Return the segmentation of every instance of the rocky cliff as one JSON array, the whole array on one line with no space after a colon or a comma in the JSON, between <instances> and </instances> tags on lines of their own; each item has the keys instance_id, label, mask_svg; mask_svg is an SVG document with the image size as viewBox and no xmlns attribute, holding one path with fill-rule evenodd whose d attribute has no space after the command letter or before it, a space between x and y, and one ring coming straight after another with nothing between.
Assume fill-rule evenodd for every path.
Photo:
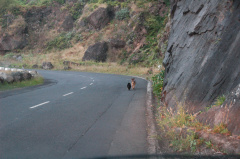
<instances>
[{"instance_id":1,"label":"rocky cliff","mask_svg":"<svg viewBox=\"0 0 240 159\"><path fill-rule=\"evenodd\" d=\"M196 0L192 1L188 0L173 0L171 3L171 30L167 49L163 63L165 67L165 77L162 101L168 106L176 109L179 102L184 102L189 112L196 112L205 110L205 107L211 105L217 97L224 95L229 95L240 82L240 0ZM217 119L216 111L209 116L206 114L210 119L206 123L216 124L222 122L228 125L228 128L236 134L240 135L240 124L236 121L239 121L240 105L238 104L228 104L225 106L229 109L227 115L224 120L219 118ZM219 120L216 122L210 122L215 120Z\"/></svg>"},{"instance_id":2,"label":"rocky cliff","mask_svg":"<svg viewBox=\"0 0 240 159\"><path fill-rule=\"evenodd\" d=\"M91 50L91 46L98 43L106 42L108 49L104 49L106 56L103 61L118 62L122 64L126 63L131 64L141 64L146 66L159 65L159 57L161 59L166 45L167 35L163 34L163 30L168 20L169 0L149 1L141 0L137 1L123 0L96 0L92 1L80 0L50 0L38 1L34 0L32 3L20 0L13 0L16 2L15 7L8 6L8 11L0 7L0 11L3 10L6 12L0 13L0 53L28 53L36 55L43 53L53 53L56 51L63 51L61 56L68 61L74 59L74 62L81 61L85 53L88 54L87 50ZM96 59L95 55L101 54L95 52L91 57L83 60ZM38 61L35 63L30 63L40 65L43 61ZM159 37L164 37L161 42L158 42ZM69 55L75 56L69 59ZM9 0L2 0L6 2Z\"/></svg>"}]
</instances>

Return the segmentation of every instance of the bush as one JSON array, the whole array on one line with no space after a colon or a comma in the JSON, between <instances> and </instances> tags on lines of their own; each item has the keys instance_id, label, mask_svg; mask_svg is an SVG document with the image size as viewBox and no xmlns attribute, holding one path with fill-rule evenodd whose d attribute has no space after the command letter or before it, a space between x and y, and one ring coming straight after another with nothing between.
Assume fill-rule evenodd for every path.
<instances>
[{"instance_id":1,"label":"bush","mask_svg":"<svg viewBox=\"0 0 240 159\"><path fill-rule=\"evenodd\" d=\"M159 100L161 97L161 95L163 87L164 75L165 71L163 69L160 73L152 77L153 85L153 92L158 98Z\"/></svg>"},{"instance_id":2,"label":"bush","mask_svg":"<svg viewBox=\"0 0 240 159\"><path fill-rule=\"evenodd\" d=\"M118 20L122 20L128 18L129 18L129 12L128 8L124 8L124 9L119 10L121 11L116 12L116 17Z\"/></svg>"},{"instance_id":3,"label":"bush","mask_svg":"<svg viewBox=\"0 0 240 159\"><path fill-rule=\"evenodd\" d=\"M71 41L74 36L74 33L73 32L70 32L66 33L62 33L53 40L47 43L47 50L52 50L50 49L56 48L62 50L60 49L65 49L70 47L72 46L70 41Z\"/></svg>"},{"instance_id":4,"label":"bush","mask_svg":"<svg viewBox=\"0 0 240 159\"><path fill-rule=\"evenodd\" d=\"M82 14L82 10L84 6L84 3L77 2L79 3L74 4L72 8L70 8L70 12L74 20L77 20L80 16Z\"/></svg>"},{"instance_id":5,"label":"bush","mask_svg":"<svg viewBox=\"0 0 240 159\"><path fill-rule=\"evenodd\" d=\"M226 98L223 94L222 96L217 97L216 101L214 102L214 106L219 106L223 104L225 102Z\"/></svg>"}]
</instances>

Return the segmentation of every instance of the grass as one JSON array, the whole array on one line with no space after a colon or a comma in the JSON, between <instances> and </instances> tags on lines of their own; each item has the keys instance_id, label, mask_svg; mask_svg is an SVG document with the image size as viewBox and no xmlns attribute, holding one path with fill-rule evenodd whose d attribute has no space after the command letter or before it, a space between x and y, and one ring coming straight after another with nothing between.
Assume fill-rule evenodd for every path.
<instances>
[{"instance_id":1,"label":"grass","mask_svg":"<svg viewBox=\"0 0 240 159\"><path fill-rule=\"evenodd\" d=\"M159 98L157 99L161 99L161 95L163 87L164 75L165 71L163 70L158 74L154 75L152 78L153 83L152 88L153 86L153 93Z\"/></svg>"},{"instance_id":2,"label":"grass","mask_svg":"<svg viewBox=\"0 0 240 159\"><path fill-rule=\"evenodd\" d=\"M158 124L160 128L163 137L160 138L168 139L170 143L169 145L174 151L181 152L185 151L183 152L195 153L202 144L203 146L205 142L204 139L200 138L196 135L196 131L205 131L209 130L209 126L205 126L201 123L196 120L195 116L189 113L185 110L184 104L178 104L177 110L173 111L171 108L167 109L166 107L160 107L159 110L159 115ZM187 132L181 131L180 133L176 130L178 129L184 130Z\"/></svg>"},{"instance_id":3,"label":"grass","mask_svg":"<svg viewBox=\"0 0 240 159\"><path fill-rule=\"evenodd\" d=\"M216 101L214 102L214 106L219 106L223 104L225 102L226 98L223 94L222 96L217 97Z\"/></svg>"},{"instance_id":4,"label":"grass","mask_svg":"<svg viewBox=\"0 0 240 159\"><path fill-rule=\"evenodd\" d=\"M0 84L0 91L12 90L13 89L27 87L38 85L43 84L44 80L42 77L36 77L28 81L16 82L12 83L14 84L9 84L5 82L2 84Z\"/></svg>"},{"instance_id":5,"label":"grass","mask_svg":"<svg viewBox=\"0 0 240 159\"><path fill-rule=\"evenodd\" d=\"M227 129L227 125L222 123L218 124L220 125L215 125L213 131L213 133L217 133L222 134L229 136L231 135L231 132Z\"/></svg>"}]
</instances>

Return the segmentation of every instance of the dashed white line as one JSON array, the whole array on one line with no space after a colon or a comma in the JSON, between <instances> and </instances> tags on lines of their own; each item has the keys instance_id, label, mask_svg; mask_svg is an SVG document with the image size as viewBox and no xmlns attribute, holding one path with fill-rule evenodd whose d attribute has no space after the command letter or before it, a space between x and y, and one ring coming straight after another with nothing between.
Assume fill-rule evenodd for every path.
<instances>
[{"instance_id":1,"label":"dashed white line","mask_svg":"<svg viewBox=\"0 0 240 159\"><path fill-rule=\"evenodd\" d=\"M84 89L88 87L83 87L80 89Z\"/></svg>"},{"instance_id":2,"label":"dashed white line","mask_svg":"<svg viewBox=\"0 0 240 159\"><path fill-rule=\"evenodd\" d=\"M93 85L93 83L89 84L92 85Z\"/></svg>"},{"instance_id":3,"label":"dashed white line","mask_svg":"<svg viewBox=\"0 0 240 159\"><path fill-rule=\"evenodd\" d=\"M50 102L51 101L48 101L43 103L30 107L30 109L31 109L41 106Z\"/></svg>"},{"instance_id":4,"label":"dashed white line","mask_svg":"<svg viewBox=\"0 0 240 159\"><path fill-rule=\"evenodd\" d=\"M67 96L73 94L75 92L71 92L69 93L68 93L62 96Z\"/></svg>"}]
</instances>

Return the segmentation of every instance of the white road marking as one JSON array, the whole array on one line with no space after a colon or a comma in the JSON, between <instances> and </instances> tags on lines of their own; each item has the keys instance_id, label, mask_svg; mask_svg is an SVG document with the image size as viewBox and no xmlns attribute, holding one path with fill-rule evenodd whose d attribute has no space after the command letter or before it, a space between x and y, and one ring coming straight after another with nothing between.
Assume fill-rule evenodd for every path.
<instances>
[{"instance_id":1,"label":"white road marking","mask_svg":"<svg viewBox=\"0 0 240 159\"><path fill-rule=\"evenodd\" d=\"M83 87L80 89L84 89L88 87Z\"/></svg>"},{"instance_id":2,"label":"white road marking","mask_svg":"<svg viewBox=\"0 0 240 159\"><path fill-rule=\"evenodd\" d=\"M68 93L62 96L67 96L74 93L75 92L71 92L69 93Z\"/></svg>"},{"instance_id":3,"label":"white road marking","mask_svg":"<svg viewBox=\"0 0 240 159\"><path fill-rule=\"evenodd\" d=\"M93 83L89 84L92 85L93 85Z\"/></svg>"},{"instance_id":4,"label":"white road marking","mask_svg":"<svg viewBox=\"0 0 240 159\"><path fill-rule=\"evenodd\" d=\"M31 109L41 106L50 102L51 101L48 101L43 103L30 107L30 109Z\"/></svg>"}]
</instances>

